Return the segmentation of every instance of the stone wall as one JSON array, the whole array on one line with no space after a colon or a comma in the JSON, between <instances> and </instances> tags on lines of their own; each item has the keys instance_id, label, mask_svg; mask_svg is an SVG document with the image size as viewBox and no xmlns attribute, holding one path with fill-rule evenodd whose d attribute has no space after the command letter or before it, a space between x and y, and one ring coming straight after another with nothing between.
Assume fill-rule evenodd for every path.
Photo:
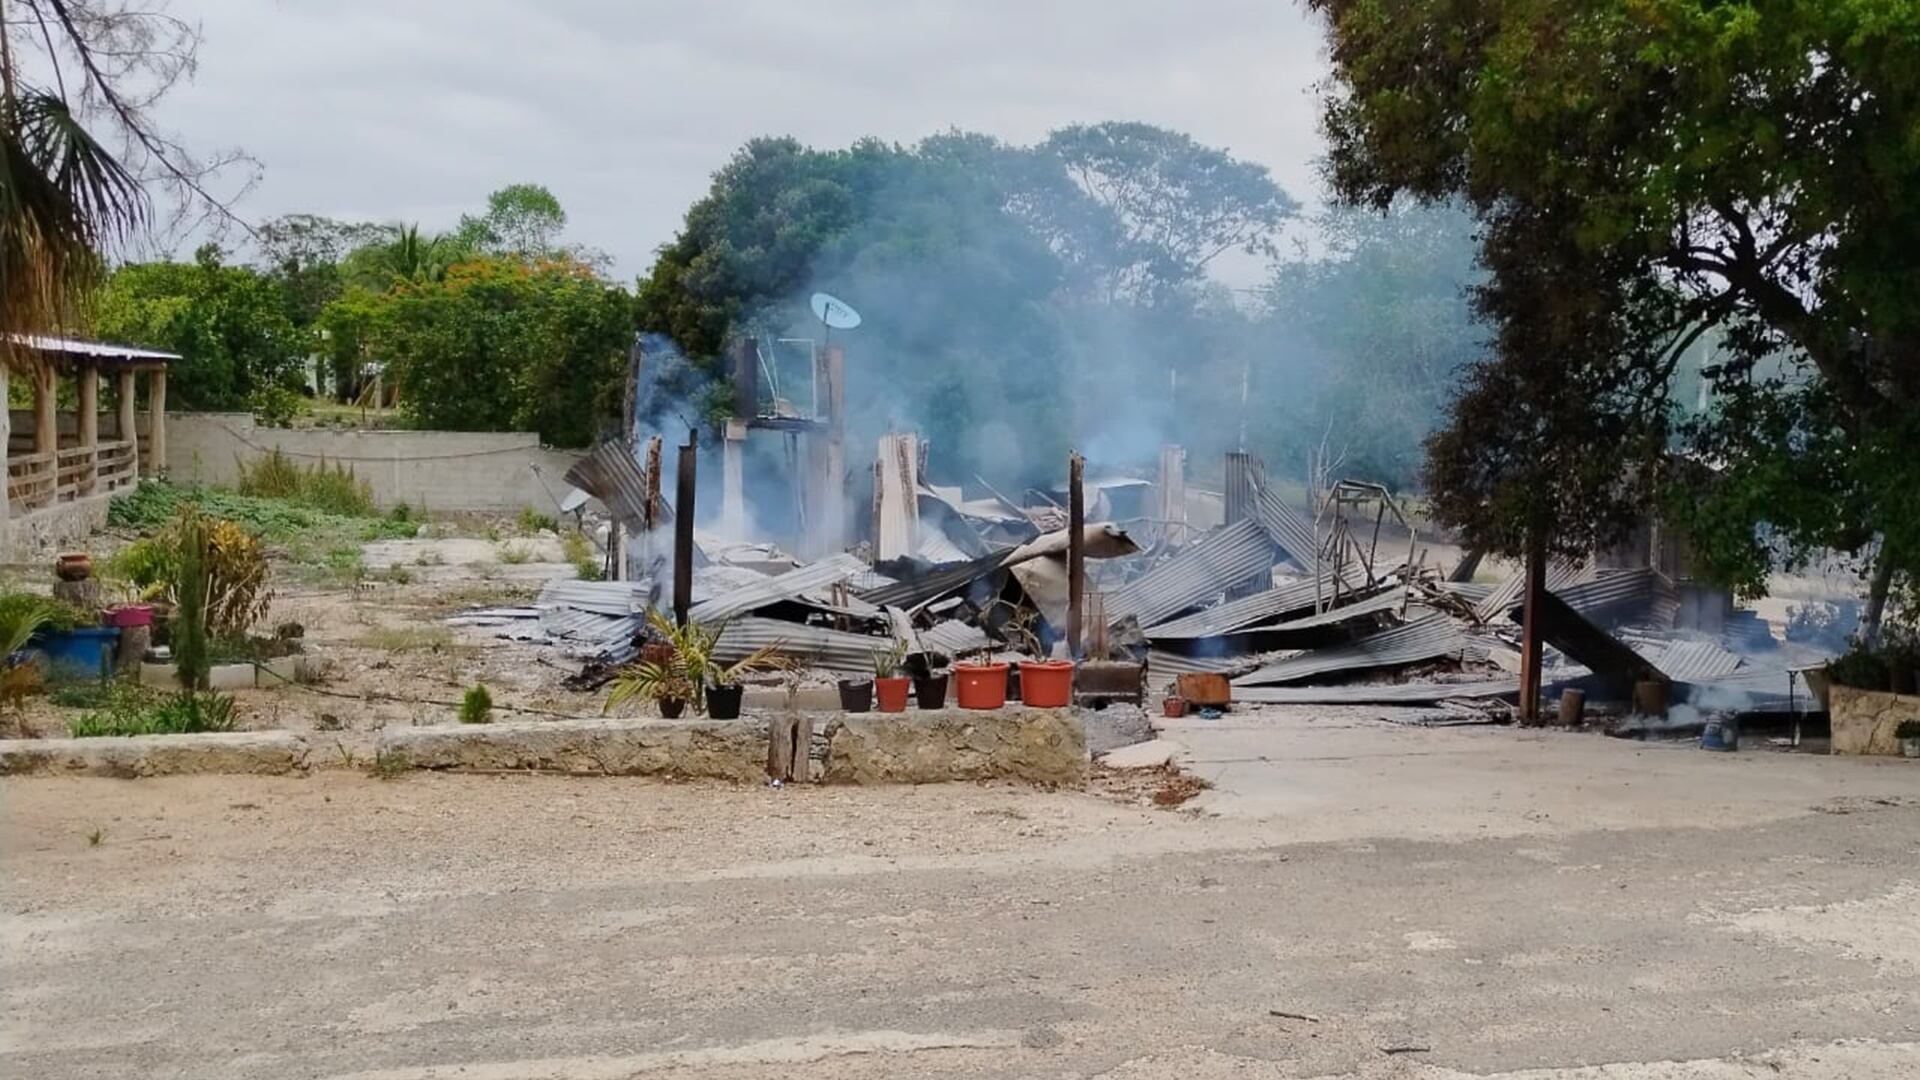
<instances>
[{"instance_id":1,"label":"stone wall","mask_svg":"<svg viewBox=\"0 0 1920 1080\"><path fill-rule=\"evenodd\" d=\"M90 775L126 778L203 773L281 775L303 771L308 765L308 745L302 737L286 731L260 731L118 737L0 740L0 775Z\"/></svg>"},{"instance_id":2,"label":"stone wall","mask_svg":"<svg viewBox=\"0 0 1920 1080\"><path fill-rule=\"evenodd\" d=\"M556 500L567 490L563 474L581 455L542 447L536 434L508 432L368 431L347 429L284 429L259 427L251 415L243 413L169 413L167 423L168 471L179 481L232 486L238 479L242 463L250 463L278 449L304 466L323 461L348 465L371 486L375 502L385 508L401 502L429 510L512 510L528 506L553 514Z\"/></svg>"},{"instance_id":3,"label":"stone wall","mask_svg":"<svg viewBox=\"0 0 1920 1080\"><path fill-rule=\"evenodd\" d=\"M1037 784L1079 786L1086 782L1088 763L1084 726L1074 711L1011 708L993 711L945 710L840 715L829 735L824 779L830 783L926 783L962 780L1015 779Z\"/></svg>"},{"instance_id":4,"label":"stone wall","mask_svg":"<svg viewBox=\"0 0 1920 1080\"><path fill-rule=\"evenodd\" d=\"M1898 755L1902 752L1895 731L1903 721L1920 720L1920 697L1881 691L1871 691L1835 684L1828 690L1828 705L1832 731L1831 752L1837 754Z\"/></svg>"},{"instance_id":5,"label":"stone wall","mask_svg":"<svg viewBox=\"0 0 1920 1080\"><path fill-rule=\"evenodd\" d=\"M16 564L44 561L61 552L87 549L87 537L106 526L110 495L100 494L44 507L30 513L13 512L0 520L0 562Z\"/></svg>"},{"instance_id":6,"label":"stone wall","mask_svg":"<svg viewBox=\"0 0 1920 1080\"><path fill-rule=\"evenodd\" d=\"M736 721L632 719L616 718L575 721L532 721L385 729L379 737L378 754L397 755L414 768L495 771L547 771L586 775L636 775L764 782L768 739L768 722L749 716ZM825 782L860 784L923 783L1004 779L1049 785L1081 786L1087 778L1088 760L1083 724L1073 710L1032 710L1015 707L991 712L944 710L890 714L812 713L817 770Z\"/></svg>"}]
</instances>

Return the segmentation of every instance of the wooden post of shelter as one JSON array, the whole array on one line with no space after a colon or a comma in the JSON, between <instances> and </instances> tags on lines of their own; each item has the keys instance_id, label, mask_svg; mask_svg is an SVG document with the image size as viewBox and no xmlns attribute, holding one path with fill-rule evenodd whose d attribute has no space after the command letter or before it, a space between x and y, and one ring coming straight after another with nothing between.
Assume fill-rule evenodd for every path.
<instances>
[{"instance_id":1,"label":"wooden post of shelter","mask_svg":"<svg viewBox=\"0 0 1920 1080\"><path fill-rule=\"evenodd\" d=\"M160 476L167 470L167 454L165 420L167 388L167 370L163 367L155 367L149 371L150 419L149 448L149 470L151 475Z\"/></svg>"},{"instance_id":2,"label":"wooden post of shelter","mask_svg":"<svg viewBox=\"0 0 1920 1080\"><path fill-rule=\"evenodd\" d=\"M673 602L676 625L686 626L691 601L695 506L697 446L694 434L690 430L687 443L679 448L675 505L674 578Z\"/></svg>"},{"instance_id":3,"label":"wooden post of shelter","mask_svg":"<svg viewBox=\"0 0 1920 1080\"><path fill-rule=\"evenodd\" d=\"M1521 660L1520 723L1528 725L1539 723L1542 686L1542 643L1540 621L1542 600L1546 590L1546 560L1544 531L1537 527L1530 535L1525 570L1525 585L1523 593L1523 618Z\"/></svg>"},{"instance_id":4,"label":"wooden post of shelter","mask_svg":"<svg viewBox=\"0 0 1920 1080\"><path fill-rule=\"evenodd\" d=\"M1083 480L1084 460L1077 452L1069 457L1068 585L1068 601L1066 633L1069 657L1077 660L1083 657L1082 643L1085 559L1085 506Z\"/></svg>"},{"instance_id":5,"label":"wooden post of shelter","mask_svg":"<svg viewBox=\"0 0 1920 1080\"><path fill-rule=\"evenodd\" d=\"M77 445L87 452L83 470L78 480L78 493L90 496L96 489L98 464L98 391L100 376L96 368L88 364L81 364L77 371L76 416Z\"/></svg>"},{"instance_id":6,"label":"wooden post of shelter","mask_svg":"<svg viewBox=\"0 0 1920 1080\"><path fill-rule=\"evenodd\" d=\"M135 372L130 368L122 367L116 374L116 439L128 445L130 457L129 474L136 477L140 474L140 463L138 451Z\"/></svg>"}]
</instances>

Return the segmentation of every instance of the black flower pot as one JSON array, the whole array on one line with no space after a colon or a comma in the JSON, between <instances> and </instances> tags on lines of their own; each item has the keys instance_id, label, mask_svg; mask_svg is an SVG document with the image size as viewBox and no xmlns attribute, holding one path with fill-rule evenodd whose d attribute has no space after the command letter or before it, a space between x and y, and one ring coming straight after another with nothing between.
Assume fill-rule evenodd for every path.
<instances>
[{"instance_id":1,"label":"black flower pot","mask_svg":"<svg viewBox=\"0 0 1920 1080\"><path fill-rule=\"evenodd\" d=\"M839 680L837 685L841 706L844 711L854 713L865 713L872 709L874 684L871 680Z\"/></svg>"},{"instance_id":2,"label":"black flower pot","mask_svg":"<svg viewBox=\"0 0 1920 1080\"><path fill-rule=\"evenodd\" d=\"M1021 692L1020 669L1019 664L1016 662L1008 664L1006 700L1011 701L1022 701Z\"/></svg>"},{"instance_id":3,"label":"black flower pot","mask_svg":"<svg viewBox=\"0 0 1920 1080\"><path fill-rule=\"evenodd\" d=\"M662 718L675 719L681 717L687 704L686 700L675 698L662 698L657 701Z\"/></svg>"},{"instance_id":4,"label":"black flower pot","mask_svg":"<svg viewBox=\"0 0 1920 1080\"><path fill-rule=\"evenodd\" d=\"M943 673L937 675L917 677L913 680L915 699L919 708L928 710L944 708L948 692L948 675Z\"/></svg>"},{"instance_id":5,"label":"black flower pot","mask_svg":"<svg viewBox=\"0 0 1920 1080\"><path fill-rule=\"evenodd\" d=\"M741 713L744 687L739 685L709 687L706 692L706 701L709 718L727 720L737 719Z\"/></svg>"}]
</instances>

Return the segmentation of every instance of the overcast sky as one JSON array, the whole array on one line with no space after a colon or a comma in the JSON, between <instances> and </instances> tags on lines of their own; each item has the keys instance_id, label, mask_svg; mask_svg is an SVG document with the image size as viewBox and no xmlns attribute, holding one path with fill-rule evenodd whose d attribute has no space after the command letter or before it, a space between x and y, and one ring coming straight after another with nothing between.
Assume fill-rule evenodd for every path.
<instances>
[{"instance_id":1,"label":"overcast sky","mask_svg":"<svg viewBox=\"0 0 1920 1080\"><path fill-rule=\"evenodd\" d=\"M906 143L953 126L1025 143L1070 122L1124 119L1166 125L1265 165L1296 199L1318 201L1313 161L1321 154L1311 87L1325 72L1319 30L1292 0L810 0L175 0L172 11L204 26L198 76L164 104L160 119L198 149L237 145L261 160L265 179L239 209L253 221L291 211L446 228L494 189L520 180L547 184L570 213L569 240L607 251L623 278L642 272L729 155L753 135L789 134L815 146L840 146L866 134Z\"/></svg>"}]
</instances>

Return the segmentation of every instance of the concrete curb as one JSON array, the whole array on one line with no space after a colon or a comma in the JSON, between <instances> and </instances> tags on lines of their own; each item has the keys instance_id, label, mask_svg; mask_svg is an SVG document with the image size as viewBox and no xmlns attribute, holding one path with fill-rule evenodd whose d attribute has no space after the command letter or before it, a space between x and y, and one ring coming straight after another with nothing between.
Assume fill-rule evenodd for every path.
<instances>
[{"instance_id":1,"label":"concrete curb","mask_svg":"<svg viewBox=\"0 0 1920 1080\"><path fill-rule=\"evenodd\" d=\"M309 745L303 737L286 731L259 731L117 737L13 740L0 741L0 775L88 775L126 778L208 773L282 775L306 770Z\"/></svg>"}]
</instances>

